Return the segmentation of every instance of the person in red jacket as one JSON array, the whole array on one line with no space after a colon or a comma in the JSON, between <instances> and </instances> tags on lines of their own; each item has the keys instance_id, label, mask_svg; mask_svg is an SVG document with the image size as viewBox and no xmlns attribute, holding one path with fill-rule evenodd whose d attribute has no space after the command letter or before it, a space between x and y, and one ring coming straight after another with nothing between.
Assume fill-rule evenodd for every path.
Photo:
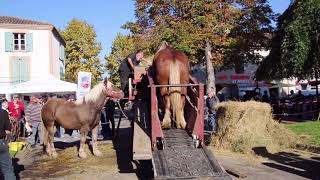
<instances>
[{"instance_id":1,"label":"person in red jacket","mask_svg":"<svg viewBox=\"0 0 320 180\"><path fill-rule=\"evenodd\" d=\"M24 134L24 124L22 114L24 111L24 107L23 103L20 100L18 95L14 95L12 101L8 102L8 107L10 116L14 119L18 121L19 121L19 129L21 133L20 132L20 136L23 136Z\"/></svg>"},{"instance_id":2,"label":"person in red jacket","mask_svg":"<svg viewBox=\"0 0 320 180\"><path fill-rule=\"evenodd\" d=\"M22 118L22 112L24 111L24 107L23 103L19 100L19 96L18 95L14 95L13 97L13 101L8 102L8 107L10 114L13 118L15 118L19 120Z\"/></svg>"}]
</instances>

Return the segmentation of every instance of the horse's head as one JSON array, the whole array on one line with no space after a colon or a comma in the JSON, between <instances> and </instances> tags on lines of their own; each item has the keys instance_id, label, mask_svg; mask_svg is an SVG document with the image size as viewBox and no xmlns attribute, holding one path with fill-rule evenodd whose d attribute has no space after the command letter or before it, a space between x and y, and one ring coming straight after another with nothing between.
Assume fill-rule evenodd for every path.
<instances>
[{"instance_id":1,"label":"horse's head","mask_svg":"<svg viewBox=\"0 0 320 180\"><path fill-rule=\"evenodd\" d=\"M120 99L124 97L124 93L121 91L123 90L121 90L116 87L106 78L105 78L103 82L104 84L105 90L105 94L108 98L109 97L117 99Z\"/></svg>"}]
</instances>

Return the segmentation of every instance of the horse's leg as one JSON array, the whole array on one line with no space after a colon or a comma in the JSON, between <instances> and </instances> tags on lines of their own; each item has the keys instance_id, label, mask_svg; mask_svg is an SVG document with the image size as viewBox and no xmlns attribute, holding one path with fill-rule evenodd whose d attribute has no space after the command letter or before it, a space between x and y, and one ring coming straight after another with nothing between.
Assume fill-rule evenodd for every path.
<instances>
[{"instance_id":1,"label":"horse's leg","mask_svg":"<svg viewBox=\"0 0 320 180\"><path fill-rule=\"evenodd\" d=\"M49 140L50 138L49 131L48 133L49 126L47 127L42 127L44 128L43 130L45 131L43 135L45 141L44 142L45 148L47 149L45 149L47 154L49 155L47 156L52 156L52 150L51 145Z\"/></svg>"},{"instance_id":2,"label":"horse's leg","mask_svg":"<svg viewBox=\"0 0 320 180\"><path fill-rule=\"evenodd\" d=\"M50 126L49 125L47 129L48 131L48 141L47 150L48 154L55 158L57 157L57 155L54 145L54 135L56 131L56 128L54 124Z\"/></svg>"},{"instance_id":3,"label":"horse's leg","mask_svg":"<svg viewBox=\"0 0 320 180\"><path fill-rule=\"evenodd\" d=\"M170 100L168 95L166 95L164 96L165 110L165 114L163 119L162 126L164 128L171 128L171 117L170 104Z\"/></svg>"},{"instance_id":4,"label":"horse's leg","mask_svg":"<svg viewBox=\"0 0 320 180\"><path fill-rule=\"evenodd\" d=\"M178 108L176 113L177 123L177 128L185 129L186 125L186 122L184 116L184 112L185 100L185 96L183 95L181 95L181 105L179 106L179 110Z\"/></svg>"},{"instance_id":5,"label":"horse's leg","mask_svg":"<svg viewBox=\"0 0 320 180\"><path fill-rule=\"evenodd\" d=\"M92 129L92 146L93 154L96 156L102 156L102 153L98 150L97 145L97 138L99 125L98 125Z\"/></svg>"},{"instance_id":6,"label":"horse's leg","mask_svg":"<svg viewBox=\"0 0 320 180\"><path fill-rule=\"evenodd\" d=\"M85 152L84 151L84 147L87 136L89 129L88 127L81 127L80 132L81 136L80 140L79 155L80 158L86 158L87 156Z\"/></svg>"}]
</instances>

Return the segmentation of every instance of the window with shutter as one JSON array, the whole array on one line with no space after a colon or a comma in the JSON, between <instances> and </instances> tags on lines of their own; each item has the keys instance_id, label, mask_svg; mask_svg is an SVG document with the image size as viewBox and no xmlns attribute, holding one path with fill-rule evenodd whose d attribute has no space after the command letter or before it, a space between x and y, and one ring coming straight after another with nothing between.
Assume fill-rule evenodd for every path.
<instances>
[{"instance_id":1,"label":"window with shutter","mask_svg":"<svg viewBox=\"0 0 320 180\"><path fill-rule=\"evenodd\" d=\"M26 34L24 33L13 33L13 50L16 51L26 51Z\"/></svg>"},{"instance_id":2,"label":"window with shutter","mask_svg":"<svg viewBox=\"0 0 320 180\"><path fill-rule=\"evenodd\" d=\"M19 59L15 59L11 60L11 81L13 85L18 84L20 81L20 67L19 63L20 65Z\"/></svg>"},{"instance_id":3,"label":"window with shutter","mask_svg":"<svg viewBox=\"0 0 320 180\"><path fill-rule=\"evenodd\" d=\"M60 44L59 53L59 58L62 62L64 65L65 55L65 50L64 46Z\"/></svg>"},{"instance_id":4,"label":"window with shutter","mask_svg":"<svg viewBox=\"0 0 320 180\"><path fill-rule=\"evenodd\" d=\"M9 32L5 32L5 51L8 52L12 52L13 50L13 33Z\"/></svg>"},{"instance_id":5,"label":"window with shutter","mask_svg":"<svg viewBox=\"0 0 320 180\"><path fill-rule=\"evenodd\" d=\"M15 58L11 60L11 74L12 84L16 84L27 81L30 79L29 74L29 61L27 59L21 58Z\"/></svg>"},{"instance_id":6,"label":"window with shutter","mask_svg":"<svg viewBox=\"0 0 320 180\"><path fill-rule=\"evenodd\" d=\"M26 49L28 52L32 52L33 50L33 34L31 33L26 33Z\"/></svg>"},{"instance_id":7,"label":"window with shutter","mask_svg":"<svg viewBox=\"0 0 320 180\"><path fill-rule=\"evenodd\" d=\"M60 66L60 80L64 80L65 76L64 78L65 75L64 68Z\"/></svg>"},{"instance_id":8,"label":"window with shutter","mask_svg":"<svg viewBox=\"0 0 320 180\"><path fill-rule=\"evenodd\" d=\"M20 62L21 79L21 82L25 82L29 80L30 80L29 75L29 61L25 59L21 59Z\"/></svg>"}]
</instances>

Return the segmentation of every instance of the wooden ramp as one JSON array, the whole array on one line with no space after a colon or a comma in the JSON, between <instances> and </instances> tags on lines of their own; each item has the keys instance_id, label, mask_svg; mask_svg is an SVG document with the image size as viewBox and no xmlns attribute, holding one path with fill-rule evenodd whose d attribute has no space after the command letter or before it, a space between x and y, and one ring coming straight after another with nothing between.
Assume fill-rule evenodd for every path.
<instances>
[{"instance_id":1,"label":"wooden ramp","mask_svg":"<svg viewBox=\"0 0 320 180\"><path fill-rule=\"evenodd\" d=\"M146 102L138 100L134 103L135 116L133 128L133 160L151 160L152 158L152 152L150 136L150 119L148 111L148 107Z\"/></svg>"},{"instance_id":2,"label":"wooden ramp","mask_svg":"<svg viewBox=\"0 0 320 180\"><path fill-rule=\"evenodd\" d=\"M195 148L194 143L191 137L183 130L177 129L164 130L164 150L155 150L153 153L153 159L154 175L155 179L201 179L228 180L232 179L225 171L220 165L216 159L211 151L205 148Z\"/></svg>"}]
</instances>

